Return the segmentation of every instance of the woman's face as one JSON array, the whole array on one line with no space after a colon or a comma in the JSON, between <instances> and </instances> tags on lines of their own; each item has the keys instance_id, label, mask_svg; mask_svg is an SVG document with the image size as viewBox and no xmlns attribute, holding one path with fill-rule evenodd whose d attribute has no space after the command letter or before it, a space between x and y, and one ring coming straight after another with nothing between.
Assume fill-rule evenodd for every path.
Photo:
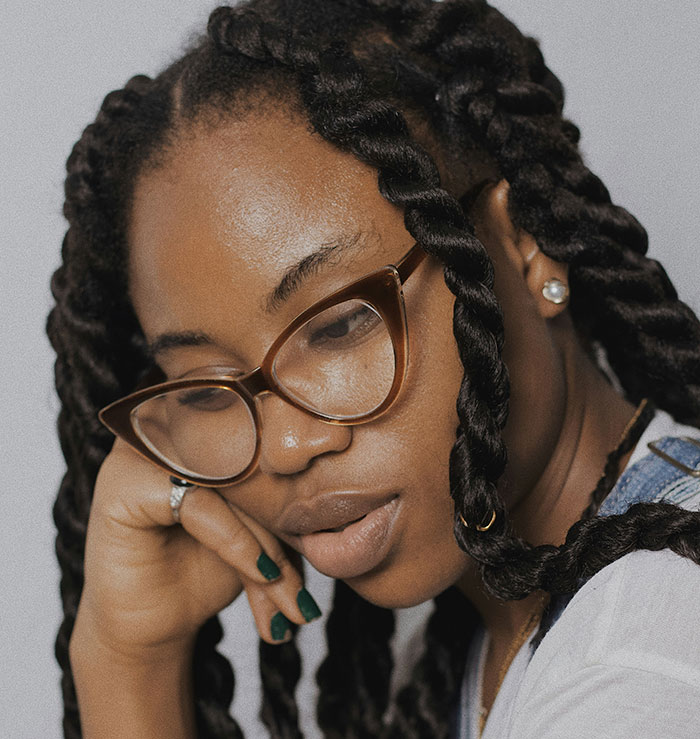
<instances>
[{"instance_id":1,"label":"woman's face","mask_svg":"<svg viewBox=\"0 0 700 739\"><path fill-rule=\"evenodd\" d=\"M305 122L274 113L197 130L180 140L161 164L141 177L136 186L129 236L131 297L145 334L151 344L165 335L185 340L168 342L155 358L170 380L207 365L252 370L284 327L307 306L354 280L386 264L396 263L415 242L404 227L402 210L388 203L378 192L376 171L310 133ZM401 393L389 411L374 421L354 426L331 425L300 411L274 394L260 394L256 400L262 427L262 443L258 469L243 482L220 490L225 497L303 555L321 572L344 580L367 600L392 608L425 601L460 579L470 568L470 559L458 548L453 535L453 504L449 493L448 460L457 429L456 399L463 373L452 331L453 296L444 283L442 265L427 257L404 286L410 347L408 370ZM288 268L333 243L346 245L311 271L274 312L266 309L266 297L276 288ZM341 531L320 534L313 532L347 523L370 511L364 518Z\"/></svg>"}]
</instances>

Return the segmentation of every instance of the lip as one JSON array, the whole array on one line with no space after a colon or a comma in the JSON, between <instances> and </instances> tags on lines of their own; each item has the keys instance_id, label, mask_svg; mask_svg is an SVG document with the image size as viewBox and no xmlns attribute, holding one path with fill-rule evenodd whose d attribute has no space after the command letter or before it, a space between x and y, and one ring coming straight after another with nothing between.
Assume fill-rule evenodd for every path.
<instances>
[{"instance_id":1,"label":"lip","mask_svg":"<svg viewBox=\"0 0 700 739\"><path fill-rule=\"evenodd\" d=\"M278 523L279 529L290 536L302 536L340 527L366 515L371 511L382 506L397 496L396 492L369 493L356 491L334 491L320 494L310 499L293 501L285 510Z\"/></svg>"},{"instance_id":2,"label":"lip","mask_svg":"<svg viewBox=\"0 0 700 739\"><path fill-rule=\"evenodd\" d=\"M392 535L400 508L400 497L396 492L373 494L354 492L332 492L307 501L295 501L284 513L279 526L294 539L296 547L315 569L331 577L346 579L364 574L377 567L386 556L391 545Z\"/></svg>"}]
</instances>

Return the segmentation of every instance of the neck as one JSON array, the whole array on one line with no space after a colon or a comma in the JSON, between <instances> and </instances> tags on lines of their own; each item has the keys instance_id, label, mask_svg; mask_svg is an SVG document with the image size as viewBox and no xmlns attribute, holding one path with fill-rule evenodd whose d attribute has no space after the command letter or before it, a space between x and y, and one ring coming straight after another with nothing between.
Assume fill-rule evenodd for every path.
<instances>
[{"instance_id":1,"label":"neck","mask_svg":"<svg viewBox=\"0 0 700 739\"><path fill-rule=\"evenodd\" d=\"M517 491L509 512L511 524L516 535L535 545L563 543L568 529L578 520L590 501L590 496L602 474L609 454L618 446L623 431L636 409L620 396L580 348L577 341L565 343L563 355L567 380L567 397L559 434L547 463L528 491L518 491L517 484L511 477L507 484ZM480 613L493 643L506 644L516 636L540 600L541 594L535 593L520 601L503 602L487 595L477 572L471 571L458 584ZM632 453L631 451L619 462L621 471Z\"/></svg>"}]
</instances>

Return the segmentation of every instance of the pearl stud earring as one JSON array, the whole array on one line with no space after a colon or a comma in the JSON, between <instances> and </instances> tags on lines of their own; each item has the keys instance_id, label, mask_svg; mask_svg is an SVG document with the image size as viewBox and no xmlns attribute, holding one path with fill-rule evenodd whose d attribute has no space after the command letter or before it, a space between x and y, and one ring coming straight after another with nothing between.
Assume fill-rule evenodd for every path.
<instances>
[{"instance_id":1,"label":"pearl stud earring","mask_svg":"<svg viewBox=\"0 0 700 739\"><path fill-rule=\"evenodd\" d=\"M563 282L556 278L549 278L544 284L542 290L542 294L546 300L558 305L567 302L569 295L569 287Z\"/></svg>"}]
</instances>

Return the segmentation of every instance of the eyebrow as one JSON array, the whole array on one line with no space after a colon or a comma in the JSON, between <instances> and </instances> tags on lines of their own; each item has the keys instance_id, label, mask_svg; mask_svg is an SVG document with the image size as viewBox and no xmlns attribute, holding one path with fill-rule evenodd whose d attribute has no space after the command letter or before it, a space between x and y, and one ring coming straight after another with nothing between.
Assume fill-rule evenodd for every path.
<instances>
[{"instance_id":1,"label":"eyebrow","mask_svg":"<svg viewBox=\"0 0 700 739\"><path fill-rule=\"evenodd\" d=\"M306 256L287 269L277 286L267 296L263 302L266 313L273 314L293 294L298 291L307 278L318 273L323 267L338 264L337 259L344 257L348 253L366 244L370 233L362 231L343 234L321 245L317 250ZM212 345L216 342L206 333L188 331L184 332L169 332L158 335L147 347L151 357L174 348ZM378 236L375 231L371 234Z\"/></svg>"},{"instance_id":2,"label":"eyebrow","mask_svg":"<svg viewBox=\"0 0 700 739\"><path fill-rule=\"evenodd\" d=\"M206 334L201 332L170 332L158 335L153 341L148 344L147 349L149 355L154 356L174 348L199 346L206 345L214 345L213 339Z\"/></svg>"},{"instance_id":3,"label":"eyebrow","mask_svg":"<svg viewBox=\"0 0 700 739\"><path fill-rule=\"evenodd\" d=\"M270 292L265 301L265 309L267 313L273 313L294 293L299 290L305 279L310 276L317 274L321 267L338 263L334 258L341 258L348 252L366 243L368 235L366 232L357 232L353 234L343 234L329 242L322 244L320 248L303 258L287 270L276 287Z\"/></svg>"}]
</instances>

